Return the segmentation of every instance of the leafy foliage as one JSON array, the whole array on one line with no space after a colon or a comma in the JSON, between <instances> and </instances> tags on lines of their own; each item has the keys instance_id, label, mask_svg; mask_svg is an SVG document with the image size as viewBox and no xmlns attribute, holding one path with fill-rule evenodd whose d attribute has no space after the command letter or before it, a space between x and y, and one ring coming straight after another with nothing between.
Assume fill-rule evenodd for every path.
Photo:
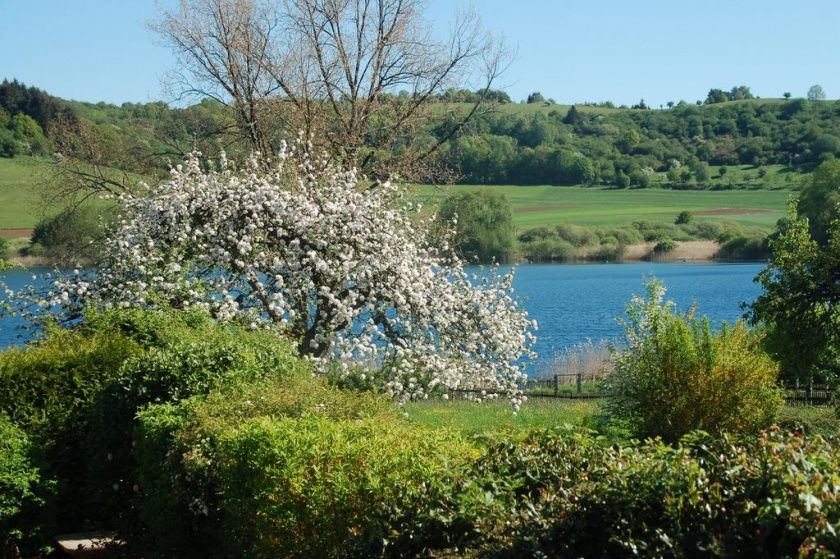
<instances>
[{"instance_id":1,"label":"leafy foliage","mask_svg":"<svg viewBox=\"0 0 840 559\"><path fill-rule=\"evenodd\" d=\"M31 464L31 442L24 432L12 423L5 414L0 414L0 550L5 550L16 541L30 534L24 532L28 527L21 524L20 516L26 507L35 505L38 501L37 490L41 480L38 470Z\"/></svg>"},{"instance_id":2,"label":"leafy foliage","mask_svg":"<svg viewBox=\"0 0 840 559\"><path fill-rule=\"evenodd\" d=\"M765 554L830 556L840 545L836 529L840 518L840 503L835 487L840 456L833 441L771 431L754 438L714 437L699 432L683 438L677 447L654 441L626 446L611 446L589 435L559 429L529 433L521 437L493 440L486 454L449 494L422 511L435 519L444 518L446 527L464 535L458 548L481 550L477 555L511 557L646 557L759 556Z\"/></svg>"},{"instance_id":3,"label":"leafy foliage","mask_svg":"<svg viewBox=\"0 0 840 559\"><path fill-rule=\"evenodd\" d=\"M511 209L507 199L502 195L484 191L473 191L466 193L456 193L447 197L440 206L437 217L441 226L446 229L455 224L454 243L467 260L483 262L504 262L512 255L514 240L514 228Z\"/></svg>"},{"instance_id":4,"label":"leafy foliage","mask_svg":"<svg viewBox=\"0 0 840 559\"><path fill-rule=\"evenodd\" d=\"M788 218L783 223L778 235L769 242L772 256L767 268L758 274L756 281L763 287L763 292L749 308L750 320L767 330L766 344L769 351L780 361L785 378L788 382L817 380L834 381L840 369L840 289L836 278L840 267L840 220L835 219L825 232L826 242L823 247L810 235L809 219L801 218L792 203Z\"/></svg>"},{"instance_id":5,"label":"leafy foliage","mask_svg":"<svg viewBox=\"0 0 840 559\"><path fill-rule=\"evenodd\" d=\"M199 557L273 557L280 551L287 557L366 557L419 551L425 543L401 537L401 525L412 521L415 508L449 472L475 454L469 445L445 431L415 428L394 413L386 401L367 393L341 391L309 377L224 388L204 401L195 400L176 407L169 405L154 406L141 413L138 449L142 495L140 510L150 529L148 542L162 556Z\"/></svg>"},{"instance_id":6,"label":"leafy foliage","mask_svg":"<svg viewBox=\"0 0 840 559\"><path fill-rule=\"evenodd\" d=\"M133 521L133 516L126 500L133 494L133 462L130 436L137 410L151 403L180 401L236 379L256 379L310 370L291 355L294 349L271 332L252 332L235 325L219 326L203 313L163 313L132 311L91 314L77 329L48 328L46 339L21 349L10 349L0 353L0 413L5 413L26 432L38 449L37 462L46 477L57 480L56 494L50 497L40 518L54 530L70 531Z\"/></svg>"},{"instance_id":7,"label":"leafy foliage","mask_svg":"<svg viewBox=\"0 0 840 559\"><path fill-rule=\"evenodd\" d=\"M665 441L674 442L692 430L701 429L711 432L755 432L769 425L782 402L775 385L778 367L760 347L760 338L751 333L741 321L732 326L724 325L719 332L713 333L706 318L696 318L691 311L686 315L674 314L672 302L663 303L664 285L652 279L647 286L647 298L634 297L627 309L626 346L615 359L615 369L605 383L608 396L607 410L615 417L627 422L634 433L641 437L662 437Z\"/></svg>"}]
</instances>

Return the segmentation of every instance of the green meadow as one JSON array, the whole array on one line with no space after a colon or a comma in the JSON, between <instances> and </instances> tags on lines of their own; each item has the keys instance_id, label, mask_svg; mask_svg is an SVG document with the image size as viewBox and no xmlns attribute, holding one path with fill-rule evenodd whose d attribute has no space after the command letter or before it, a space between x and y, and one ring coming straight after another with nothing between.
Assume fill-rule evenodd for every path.
<instances>
[{"instance_id":1,"label":"green meadow","mask_svg":"<svg viewBox=\"0 0 840 559\"><path fill-rule=\"evenodd\" d=\"M747 226L760 228L769 232L778 220L785 214L787 203L794 192L783 190L732 190L710 191L658 189L616 189L597 187L520 186L507 185L495 186L460 185L443 187L424 185L416 188L416 198L427 205L436 204L451 192L485 189L503 194L511 204L515 223L520 229L566 222L582 225L622 225L643 220L670 224L683 209L692 212L697 219L736 222Z\"/></svg>"},{"instance_id":2,"label":"green meadow","mask_svg":"<svg viewBox=\"0 0 840 559\"><path fill-rule=\"evenodd\" d=\"M23 228L30 228L34 226L41 214L40 196L37 190L37 185L44 172L43 164L38 158L19 156L14 158L0 158L0 229Z\"/></svg>"}]
</instances>

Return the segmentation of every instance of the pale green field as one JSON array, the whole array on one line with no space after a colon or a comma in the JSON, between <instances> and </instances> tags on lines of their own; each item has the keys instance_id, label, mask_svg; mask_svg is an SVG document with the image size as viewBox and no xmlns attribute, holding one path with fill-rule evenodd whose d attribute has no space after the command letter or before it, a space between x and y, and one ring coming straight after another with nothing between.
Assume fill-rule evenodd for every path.
<instances>
[{"instance_id":1,"label":"pale green field","mask_svg":"<svg viewBox=\"0 0 840 559\"><path fill-rule=\"evenodd\" d=\"M0 229L23 228L31 228L38 221L42 211L37 185L40 177L45 171L43 163L36 158L19 156L11 159L0 158Z\"/></svg>"},{"instance_id":2,"label":"pale green field","mask_svg":"<svg viewBox=\"0 0 840 559\"><path fill-rule=\"evenodd\" d=\"M514 221L520 229L566 222L582 225L623 225L642 220L672 224L678 213L684 210L692 211L698 220L737 222L746 226L759 228L769 231L785 213L788 200L795 192L783 190L685 191L652 188L624 190L593 187L521 186L480 186L464 185L441 187L424 185L416 188L415 198L426 204L436 204L450 192L485 189L504 194L513 208Z\"/></svg>"}]
</instances>

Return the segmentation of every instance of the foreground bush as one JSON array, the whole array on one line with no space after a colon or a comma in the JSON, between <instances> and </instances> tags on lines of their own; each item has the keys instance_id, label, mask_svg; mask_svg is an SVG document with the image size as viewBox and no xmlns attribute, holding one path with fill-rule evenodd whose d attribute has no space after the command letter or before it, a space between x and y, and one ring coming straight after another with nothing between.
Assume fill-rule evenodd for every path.
<instances>
[{"instance_id":1,"label":"foreground bush","mask_svg":"<svg viewBox=\"0 0 840 559\"><path fill-rule=\"evenodd\" d=\"M56 489L38 518L55 533L97 528L112 528L134 519L129 500L134 493L134 463L131 451L131 435L137 410L151 403L174 402L207 393L223 384L239 381L254 381L271 376L283 376L310 369L294 356L294 348L271 331L253 331L234 324L219 326L203 312L117 311L90 315L74 329L49 328L45 339L24 348L6 350L0 354L0 413L6 413L32 439L43 474L57 482Z\"/></svg>"},{"instance_id":2,"label":"foreground bush","mask_svg":"<svg viewBox=\"0 0 840 559\"><path fill-rule=\"evenodd\" d=\"M146 542L162 557L362 557L415 554L439 536L413 522L417 509L454 468L463 470L475 453L467 443L445 431L415 427L397 415L390 403L369 393L344 392L306 376L293 381L269 381L222 390L206 399L187 402L180 406L158 405L141 412L138 450L142 517L149 529ZM423 532L428 541L403 535Z\"/></svg>"},{"instance_id":3,"label":"foreground bush","mask_svg":"<svg viewBox=\"0 0 840 559\"><path fill-rule=\"evenodd\" d=\"M663 303L664 285L653 281L648 284L648 299L634 298L628 308L627 347L615 360L615 369L605 383L608 396L607 409L612 416L626 421L633 432L640 437L660 437L672 443L690 431L700 429L712 432L755 432L769 425L783 401L775 384L779 367L760 349L760 340L740 322L713 333L707 320L674 313L672 303Z\"/></svg>"},{"instance_id":4,"label":"foreground bush","mask_svg":"<svg viewBox=\"0 0 840 559\"><path fill-rule=\"evenodd\" d=\"M470 525L472 537L461 544L477 549L476 555L503 557L833 557L840 552L840 451L834 442L773 431L751 438L713 437L699 432L683 439L677 447L654 441L627 447L610 446L588 435L563 430L532 433L520 439L498 440L453 493L457 498L427 508L436 519L442 511L451 511L448 526Z\"/></svg>"},{"instance_id":5,"label":"foreground bush","mask_svg":"<svg viewBox=\"0 0 840 559\"><path fill-rule=\"evenodd\" d=\"M26 535L23 530L24 524L20 517L25 508L37 502L36 489L40 482L39 472L30 462L31 444L25 433L9 421L7 416L0 414L0 557L11 557L17 541Z\"/></svg>"}]
</instances>

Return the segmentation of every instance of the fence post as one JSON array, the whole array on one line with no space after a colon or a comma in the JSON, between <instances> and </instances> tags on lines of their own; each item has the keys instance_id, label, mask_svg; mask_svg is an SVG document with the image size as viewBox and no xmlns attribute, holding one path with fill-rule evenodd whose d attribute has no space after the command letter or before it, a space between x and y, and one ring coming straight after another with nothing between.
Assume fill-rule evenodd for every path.
<instances>
[{"instance_id":1,"label":"fence post","mask_svg":"<svg viewBox=\"0 0 840 559\"><path fill-rule=\"evenodd\" d=\"M559 396L559 376L560 375L556 374L553 377L553 384L554 394L555 396Z\"/></svg>"},{"instance_id":2,"label":"fence post","mask_svg":"<svg viewBox=\"0 0 840 559\"><path fill-rule=\"evenodd\" d=\"M578 371L578 372L576 376L576 389L578 394L582 394L582 372Z\"/></svg>"}]
</instances>

